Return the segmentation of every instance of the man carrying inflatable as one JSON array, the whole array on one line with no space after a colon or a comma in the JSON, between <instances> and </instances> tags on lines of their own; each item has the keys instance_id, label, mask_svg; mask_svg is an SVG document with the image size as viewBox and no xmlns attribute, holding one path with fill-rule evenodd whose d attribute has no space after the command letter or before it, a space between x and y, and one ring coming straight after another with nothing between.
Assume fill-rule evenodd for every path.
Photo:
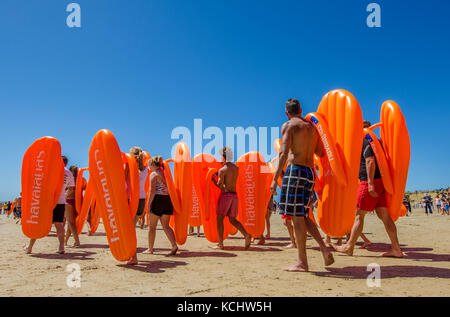
<instances>
[{"instance_id":1,"label":"man carrying inflatable","mask_svg":"<svg viewBox=\"0 0 450 317\"><path fill-rule=\"evenodd\" d=\"M217 248L224 249L223 243L224 223L225 216L228 216L230 223L238 229L245 237L245 247L246 251L250 247L251 241L251 235L247 232L243 226L236 218L238 215L238 205L239 207L238 197L236 191L236 186L239 173L239 168L235 164L231 162L233 156L231 148L225 147L220 150L223 167L218 171L218 175L213 177L213 183L221 190L221 194L219 198L216 213L217 211L217 220L218 240L219 240Z\"/></svg>"},{"instance_id":2,"label":"man carrying inflatable","mask_svg":"<svg viewBox=\"0 0 450 317\"><path fill-rule=\"evenodd\" d=\"M384 225L392 244L392 249L381 256L388 257L395 257L399 258L403 257L398 240L396 225L388 214L387 203L385 195L385 190L379 169L376 160L375 155L368 140L364 136L361 158L359 177L361 183L358 192L357 213L350 237L346 244L342 246L332 245L337 252L353 255L353 250L358 237L361 235L363 228L365 215L369 212L375 210L378 217L383 221ZM364 121L364 128L369 128L371 125L369 121Z\"/></svg>"},{"instance_id":3,"label":"man carrying inflatable","mask_svg":"<svg viewBox=\"0 0 450 317\"><path fill-rule=\"evenodd\" d=\"M333 264L334 260L332 253L326 248L315 223L311 221L308 214L313 202L315 180L314 165L314 154L323 157L325 153L323 146L318 133L313 125L308 121L302 117L302 111L299 101L295 99L290 99L286 104L285 111L289 121L282 126L282 142L279 154L278 164L271 187L272 194L277 195L277 180L281 175L283 167L288 163L283 179L279 206L280 214L292 217L294 228L299 260L296 264L284 270L291 272L308 272L308 266L306 252L306 233L309 232L319 244L324 260L326 266Z\"/></svg>"}]
</instances>

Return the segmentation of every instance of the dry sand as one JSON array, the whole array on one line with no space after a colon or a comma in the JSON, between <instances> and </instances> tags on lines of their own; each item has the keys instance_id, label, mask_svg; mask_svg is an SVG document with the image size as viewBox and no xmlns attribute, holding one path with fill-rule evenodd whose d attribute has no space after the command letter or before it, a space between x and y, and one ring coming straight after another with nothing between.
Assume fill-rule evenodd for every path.
<instances>
[{"instance_id":1,"label":"dry sand","mask_svg":"<svg viewBox=\"0 0 450 317\"><path fill-rule=\"evenodd\" d=\"M169 258L163 255L168 252L169 244L162 230L158 230L155 247L160 249L157 255L137 254L141 264L133 267L118 263L109 252L106 238L101 225L95 236L81 235L82 249L67 248L65 256L53 253L58 248L54 228L49 236L36 242L33 255L25 255L21 247L27 240L22 234L20 226L4 215L0 216L0 296L205 296L274 296L292 296L296 297L313 296L448 296L450 292L450 246L449 233L450 217L441 215L425 216L422 210L414 210L413 216L402 218L397 223L400 241L407 258L401 259L382 258L378 256L389 248L387 235L382 224L375 215L368 215L364 232L375 244L368 250L356 249L354 257L335 254L335 264L325 269L316 243L310 238L307 243L310 273L289 273L282 270L296 261L296 249L283 249L288 243L288 235L279 215L275 214L271 218L273 238L263 246L252 245L250 250L244 252L242 239L239 235L225 241L227 250L223 251L210 249L211 244L203 237L190 236L177 256ZM367 267L371 262L381 265L381 288L369 288L366 283ZM65 268L72 263L77 263L81 268L81 288L69 288L65 280L69 274ZM147 245L147 230L137 229L138 239L138 252L144 251Z\"/></svg>"}]
</instances>

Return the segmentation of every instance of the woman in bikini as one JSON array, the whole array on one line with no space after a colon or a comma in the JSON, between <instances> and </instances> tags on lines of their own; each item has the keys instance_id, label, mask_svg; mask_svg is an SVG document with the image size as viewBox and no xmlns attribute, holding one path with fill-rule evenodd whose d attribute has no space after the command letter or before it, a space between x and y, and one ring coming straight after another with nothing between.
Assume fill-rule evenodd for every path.
<instances>
[{"instance_id":1,"label":"woman in bikini","mask_svg":"<svg viewBox=\"0 0 450 317\"><path fill-rule=\"evenodd\" d=\"M170 218L173 214L173 206L169 194L162 166L163 160L161 156L150 158L149 165L150 169L153 171L150 176L150 190L148 199L149 225L149 233L148 238L149 248L143 253L150 254L154 254L154 245L156 234L156 228L159 220L160 221L164 231L172 246L172 248L168 256L176 255L178 248L175 239L175 234L171 227L169 226Z\"/></svg>"}]
</instances>

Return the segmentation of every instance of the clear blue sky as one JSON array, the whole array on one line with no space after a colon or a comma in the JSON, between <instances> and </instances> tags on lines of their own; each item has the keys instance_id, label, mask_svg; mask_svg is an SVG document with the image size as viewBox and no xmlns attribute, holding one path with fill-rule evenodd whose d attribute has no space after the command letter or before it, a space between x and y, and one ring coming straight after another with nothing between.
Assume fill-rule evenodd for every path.
<instances>
[{"instance_id":1,"label":"clear blue sky","mask_svg":"<svg viewBox=\"0 0 450 317\"><path fill-rule=\"evenodd\" d=\"M359 101L366 119L378 122L381 102L390 99L397 101L405 114L411 137L412 156L407 190L441 188L449 185L449 177L450 61L450 2L441 0L423 1L390 0L386 1L343 0L339 1L207 0L94 0L65 1L61 0L1 0L0 5L0 105L2 121L0 168L0 200L13 198L20 190L20 170L22 157L27 147L38 137L50 135L60 139L63 152L71 158L69 163L87 167L90 142L96 131L105 127L115 134L124 152L134 145L142 146L153 155L169 156L174 141L170 139L172 128L179 126L193 127L193 118L202 118L204 126L232 127L243 126L279 126L285 121L284 102L291 97L300 98L306 112L315 111L323 95L333 89L340 88L350 90ZM366 24L366 7L371 1L380 3L382 10L382 29L369 29ZM82 29L71 29L66 26L66 6L71 2L79 2L82 12Z\"/></svg>"}]
</instances>

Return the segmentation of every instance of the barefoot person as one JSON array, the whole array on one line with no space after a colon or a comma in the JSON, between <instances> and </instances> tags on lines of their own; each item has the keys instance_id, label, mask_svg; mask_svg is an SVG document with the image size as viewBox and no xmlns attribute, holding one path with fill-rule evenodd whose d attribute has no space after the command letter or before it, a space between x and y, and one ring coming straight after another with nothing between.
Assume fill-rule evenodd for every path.
<instances>
[{"instance_id":1,"label":"barefoot person","mask_svg":"<svg viewBox=\"0 0 450 317\"><path fill-rule=\"evenodd\" d=\"M245 238L245 249L247 250L251 243L251 235L247 232L243 226L236 218L238 215L238 197L236 191L236 185L239 173L239 168L231 162L233 155L231 148L225 147L220 150L222 158L222 164L223 166L213 178L213 182L221 191L216 211L217 215L218 244L217 248L222 249L224 248L223 243L224 222L225 217L229 217L229 222L241 232Z\"/></svg>"},{"instance_id":2,"label":"barefoot person","mask_svg":"<svg viewBox=\"0 0 450 317\"><path fill-rule=\"evenodd\" d=\"M173 206L169 194L163 170L162 169L162 164L163 160L161 156L153 157L149 160L149 168L153 171L150 176L150 190L148 199L149 225L149 231L148 238L149 248L143 253L148 254L154 254L154 243L156 235L156 231L158 220L160 221L165 233L171 244L172 248L168 256L176 255L178 248L175 239L175 234L171 227L169 226L170 218L173 214Z\"/></svg>"},{"instance_id":3,"label":"barefoot person","mask_svg":"<svg viewBox=\"0 0 450 317\"><path fill-rule=\"evenodd\" d=\"M403 257L398 240L396 226L389 215L387 207L387 203L385 195L385 191L374 153L368 140L364 137L361 158L359 177L361 183L360 184L358 193L357 212L354 224L351 233L350 238L345 245L339 246L333 245L334 249L339 252L352 255L357 238L361 235L363 228L365 215L369 212L375 210L379 218L384 224L386 230L391 241L392 247L390 251L383 254L383 256L394 257ZM364 127L372 126L369 121L364 121Z\"/></svg>"},{"instance_id":4,"label":"barefoot person","mask_svg":"<svg viewBox=\"0 0 450 317\"><path fill-rule=\"evenodd\" d=\"M285 111L289 121L284 124L282 128L282 143L279 154L278 163L271 187L272 194L277 195L277 180L280 176L283 168L287 162L287 168L283 178L280 201L280 214L284 215L291 216L294 228L294 234L298 251L298 262L294 265L286 269L287 271L298 272L308 272L308 267L306 249L306 236L308 231L319 244L324 260L326 266L331 265L334 261L332 254L326 247L318 230L316 225L309 217L309 212L313 202L314 186L315 182L314 163L314 153L321 157L325 154L322 143L316 130L312 124L302 117L302 110L299 101L295 99L290 99L286 104Z\"/></svg>"},{"instance_id":5,"label":"barefoot person","mask_svg":"<svg viewBox=\"0 0 450 317\"><path fill-rule=\"evenodd\" d=\"M149 171L149 170L144 164L144 155L142 149L136 146L135 146L130 149L129 153L135 158L138 167L139 177L139 202L137 211L135 216L133 220L133 224L135 227L137 223L143 214L145 206L146 198L145 184ZM138 262L137 258L137 254L134 255L127 264L137 264ZM127 165L126 173L127 181L127 185L129 182L129 169Z\"/></svg>"},{"instance_id":6,"label":"barefoot person","mask_svg":"<svg viewBox=\"0 0 450 317\"><path fill-rule=\"evenodd\" d=\"M65 166L64 171L64 181L62 191L60 195L56 206L53 211L53 217L52 221L55 226L58 239L59 243L59 247L57 251L58 254L65 254L64 245L64 224L63 224L66 207L66 190L69 188L74 188L75 184L73 176L71 172L66 168L68 160L64 155L62 158ZM35 243L37 239L30 239L29 244L24 246L24 249L27 254L30 254Z\"/></svg>"},{"instance_id":7,"label":"barefoot person","mask_svg":"<svg viewBox=\"0 0 450 317\"><path fill-rule=\"evenodd\" d=\"M275 209L274 201L273 199L273 195L272 195L269 201L266 213L265 219L267 232L266 236L264 236L264 234L259 237L259 242L256 244L261 245L265 244L265 239L270 239L270 218L272 214Z\"/></svg>"},{"instance_id":8,"label":"barefoot person","mask_svg":"<svg viewBox=\"0 0 450 317\"><path fill-rule=\"evenodd\" d=\"M21 198L22 193L20 193L20 195L16 200L15 208L16 210L16 216L18 219L16 223L17 224L21 224L21 208L22 196Z\"/></svg>"},{"instance_id":9,"label":"barefoot person","mask_svg":"<svg viewBox=\"0 0 450 317\"><path fill-rule=\"evenodd\" d=\"M73 235L75 242L73 247L79 247L80 243L78 234L76 226L76 220L78 213L76 209L75 196L75 187L68 187L66 193L66 206L65 217L68 225L67 230L65 242L66 247L68 245L68 241L71 235ZM73 174L74 184L76 184L76 179L78 175L78 167L74 166L70 166L69 171Z\"/></svg>"}]
</instances>

